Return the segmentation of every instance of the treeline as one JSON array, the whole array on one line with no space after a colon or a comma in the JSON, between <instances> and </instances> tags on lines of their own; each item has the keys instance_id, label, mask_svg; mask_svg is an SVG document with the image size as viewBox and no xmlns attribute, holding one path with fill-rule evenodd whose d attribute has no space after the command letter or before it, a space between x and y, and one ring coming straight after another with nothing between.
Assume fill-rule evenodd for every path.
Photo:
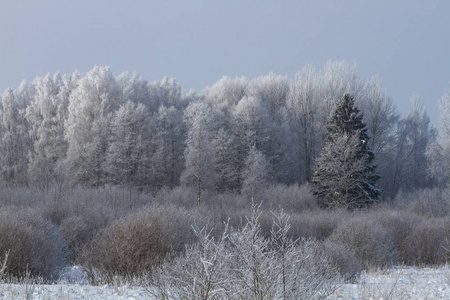
<instances>
[{"instance_id":1,"label":"treeline","mask_svg":"<svg viewBox=\"0 0 450 300\"><path fill-rule=\"evenodd\" d=\"M435 141L436 131L430 124L429 118L417 99L413 99L409 114L401 117L376 77L367 80L360 77L356 66L341 62L329 62L320 72L308 65L292 79L271 73L254 79L224 77L201 92L185 92L174 79L166 78L151 83L135 74L123 73L115 78L108 67L95 67L86 74L75 73L64 75L58 73L37 78L29 84L24 82L16 89L8 89L1 95L0 118L0 182L5 186L28 186L46 189L55 184L91 186L119 185L127 188L153 192L182 185L190 186L196 190L197 201L201 201L205 192L238 192L244 195L262 190L257 187L269 184L300 184L311 181L315 162L323 147L327 121L337 101L347 94L352 95L364 116L370 138L369 146L376 154L377 172L381 177L377 185L384 190L382 197L391 199L398 191L431 187L439 181L429 175L430 164L427 155L428 146Z\"/></svg>"}]
</instances>

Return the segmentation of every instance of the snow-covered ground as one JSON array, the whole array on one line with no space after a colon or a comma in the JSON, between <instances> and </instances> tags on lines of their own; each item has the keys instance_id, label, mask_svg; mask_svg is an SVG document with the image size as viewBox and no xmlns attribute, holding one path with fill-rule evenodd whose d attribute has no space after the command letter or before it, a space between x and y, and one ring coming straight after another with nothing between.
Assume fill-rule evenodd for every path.
<instances>
[{"instance_id":1,"label":"snow-covered ground","mask_svg":"<svg viewBox=\"0 0 450 300\"><path fill-rule=\"evenodd\" d=\"M367 274L363 273L357 284L346 284L337 290L329 299L450 299L450 265L442 267L434 268L397 267L387 270Z\"/></svg>"},{"instance_id":2,"label":"snow-covered ground","mask_svg":"<svg viewBox=\"0 0 450 300\"><path fill-rule=\"evenodd\" d=\"M327 299L450 299L450 266L435 268L426 268L396 267L389 270L375 272L362 275L358 284L346 284L341 287L331 296ZM66 284L45 285L37 284L0 284L0 299L75 299L125 299L129 300L136 299L152 299L148 289L142 287L122 286L118 285L114 286L109 285L95 286L79 283L73 284Z\"/></svg>"}]
</instances>

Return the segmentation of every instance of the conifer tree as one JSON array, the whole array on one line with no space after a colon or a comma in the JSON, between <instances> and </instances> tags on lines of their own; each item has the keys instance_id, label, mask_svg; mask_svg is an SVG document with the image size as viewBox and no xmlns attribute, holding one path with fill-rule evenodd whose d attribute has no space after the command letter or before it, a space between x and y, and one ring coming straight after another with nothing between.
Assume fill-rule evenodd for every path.
<instances>
[{"instance_id":1,"label":"conifer tree","mask_svg":"<svg viewBox=\"0 0 450 300\"><path fill-rule=\"evenodd\" d=\"M345 207L349 209L361 208L369 206L377 201L381 192L382 191L374 186L379 177L375 172L377 166L372 164L375 156L368 146L369 136L367 132L366 126L363 122L363 115L355 106L353 97L347 94L343 98L337 105L333 114L328 123L325 143L321 155L316 161L315 170L313 180L313 193L317 198L320 206L325 208L340 207Z\"/></svg>"}]
</instances>

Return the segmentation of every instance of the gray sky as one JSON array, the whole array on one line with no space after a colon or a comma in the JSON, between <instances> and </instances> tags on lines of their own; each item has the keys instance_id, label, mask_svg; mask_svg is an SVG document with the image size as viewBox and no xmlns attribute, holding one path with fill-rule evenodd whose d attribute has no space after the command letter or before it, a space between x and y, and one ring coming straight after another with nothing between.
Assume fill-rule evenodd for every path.
<instances>
[{"instance_id":1,"label":"gray sky","mask_svg":"<svg viewBox=\"0 0 450 300\"><path fill-rule=\"evenodd\" d=\"M76 70L85 73L95 65L108 65L116 76L123 71L136 71L149 81L158 80L165 75L176 78L186 92L191 88L200 90L226 75L231 77L243 75L250 79L272 72L292 77L309 62L320 70L328 60L343 60L357 64L364 79L379 75L387 94L392 97L402 113L408 110L410 97L415 93L420 96L434 122L438 116L437 101L450 85L450 18L450 1L397 1L371 0L339 1L335 0L287 1L248 1L242 0L210 1L88 0L4 0L0 5L0 91L10 87L16 88L24 78L30 82L34 77L56 72L70 73Z\"/></svg>"}]
</instances>

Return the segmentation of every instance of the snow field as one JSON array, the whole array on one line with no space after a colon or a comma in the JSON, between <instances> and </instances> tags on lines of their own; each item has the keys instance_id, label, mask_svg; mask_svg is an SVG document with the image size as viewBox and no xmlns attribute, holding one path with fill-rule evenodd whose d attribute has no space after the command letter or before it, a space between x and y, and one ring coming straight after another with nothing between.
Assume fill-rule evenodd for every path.
<instances>
[{"instance_id":1,"label":"snow field","mask_svg":"<svg viewBox=\"0 0 450 300\"><path fill-rule=\"evenodd\" d=\"M357 284L346 284L341 287L331 296L327 299L450 299L450 265L434 268L400 267L395 267L391 269L362 274Z\"/></svg>"},{"instance_id":2,"label":"snow field","mask_svg":"<svg viewBox=\"0 0 450 300\"><path fill-rule=\"evenodd\" d=\"M326 299L360 299L450 299L450 265L434 268L396 267L390 269L371 272L362 274L357 284L345 284L338 288L334 294ZM93 286L85 284L56 284L52 285L36 284L27 284L0 284L0 299L4 300L21 299L43 300L48 299L74 299L90 299L94 300L101 299L119 299L136 300L140 299L153 300L148 288L123 284L115 286L109 285Z\"/></svg>"}]
</instances>

